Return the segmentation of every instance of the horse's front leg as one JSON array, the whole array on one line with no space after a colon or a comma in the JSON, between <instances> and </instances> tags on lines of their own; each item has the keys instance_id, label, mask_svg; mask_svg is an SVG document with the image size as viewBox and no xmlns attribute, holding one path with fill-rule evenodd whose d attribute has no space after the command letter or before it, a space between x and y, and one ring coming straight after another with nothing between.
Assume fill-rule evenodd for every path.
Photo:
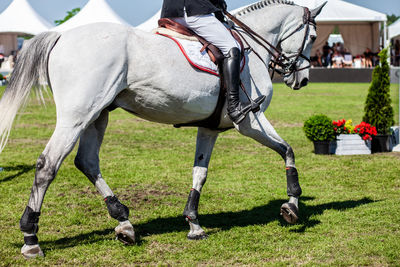
<instances>
[{"instance_id":1,"label":"horse's front leg","mask_svg":"<svg viewBox=\"0 0 400 267\"><path fill-rule=\"evenodd\" d=\"M195 240L203 239L208 238L206 234L199 224L198 215L198 206L201 192L202 188L206 181L208 168L209 163L214 145L218 136L218 131L214 131L204 128L199 127L198 131L196 149L193 171L193 185L188 198L183 214L184 217L189 224L190 228L190 231L187 236L188 239Z\"/></svg>"},{"instance_id":2,"label":"horse's front leg","mask_svg":"<svg viewBox=\"0 0 400 267\"><path fill-rule=\"evenodd\" d=\"M280 154L285 161L287 182L287 194L289 197L289 201L283 204L280 211L282 216L288 223L293 224L297 222L299 209L298 204L298 200L302 192L300 185L299 186L298 173L295 164L295 158L294 153L289 144L280 137L262 112L255 115L250 114L237 128L242 134L252 138L262 144L274 150Z\"/></svg>"}]
</instances>

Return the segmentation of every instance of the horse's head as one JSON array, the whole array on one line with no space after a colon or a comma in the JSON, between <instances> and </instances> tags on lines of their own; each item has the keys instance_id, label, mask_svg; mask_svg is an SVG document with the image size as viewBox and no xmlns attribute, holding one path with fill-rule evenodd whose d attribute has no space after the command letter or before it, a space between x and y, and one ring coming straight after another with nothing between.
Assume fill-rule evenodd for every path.
<instances>
[{"instance_id":1,"label":"horse's head","mask_svg":"<svg viewBox=\"0 0 400 267\"><path fill-rule=\"evenodd\" d=\"M326 3L312 10L304 8L303 18L298 18L302 15L297 15L297 19L287 18L282 28L283 28L281 36L278 45L281 51L281 53L276 71L282 75L285 83L293 89L297 90L308 84L309 79L310 55L312 46L317 37L315 19L319 14Z\"/></svg>"}]
</instances>

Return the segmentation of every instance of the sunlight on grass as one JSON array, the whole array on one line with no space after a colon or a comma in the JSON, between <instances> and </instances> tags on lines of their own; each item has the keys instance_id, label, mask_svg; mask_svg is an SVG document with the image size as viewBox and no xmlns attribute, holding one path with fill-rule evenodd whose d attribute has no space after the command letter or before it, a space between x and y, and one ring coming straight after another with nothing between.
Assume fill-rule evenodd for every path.
<instances>
[{"instance_id":1,"label":"sunlight on grass","mask_svg":"<svg viewBox=\"0 0 400 267\"><path fill-rule=\"evenodd\" d=\"M195 147L196 128L175 129L171 126L147 122L118 109L112 113L100 155L103 175L114 192L131 210L131 217L141 241L136 246L126 247L114 239L115 221L109 216L104 202L85 176L76 169L73 163L76 148L65 161L47 193L43 206L38 237L47 258L30 261L30 265L44 266L65 265L109 266L136 265L218 265L311 265L396 266L400 261L400 211L398 207L400 184L400 154L392 153L357 156L323 156L312 154L312 144L305 138L302 128L304 120L313 114L322 113L334 119L351 118L356 123L361 121L368 84L311 84L300 91L293 91L281 84L275 84L275 90L271 105L266 114L280 135L294 147L303 193L300 205L300 219L298 225L288 225L279 218L279 207L287 199L284 163L278 154L233 131L223 132L217 142L210 165L208 180L203 190L199 207L200 221L209 235L207 240L193 242L186 240L188 226L181 216L192 183L191 172ZM54 107L51 100L45 109L32 96L29 104L16 121L8 144L0 156L0 167L5 168L0 174L0 266L15 266L27 264L19 252L24 240L18 224L28 199L34 175L34 166L37 158L43 150L54 129L56 120ZM392 99L398 123L398 98L397 85L392 86Z\"/></svg>"}]
</instances>

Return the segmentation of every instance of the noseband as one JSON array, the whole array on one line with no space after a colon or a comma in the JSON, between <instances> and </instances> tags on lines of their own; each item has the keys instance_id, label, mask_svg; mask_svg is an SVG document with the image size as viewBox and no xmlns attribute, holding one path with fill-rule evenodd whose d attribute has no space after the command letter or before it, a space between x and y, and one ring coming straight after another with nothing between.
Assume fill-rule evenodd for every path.
<instances>
[{"instance_id":1,"label":"noseband","mask_svg":"<svg viewBox=\"0 0 400 267\"><path fill-rule=\"evenodd\" d=\"M245 24L229 13L225 10L225 15L241 28L241 31L234 26L234 28L248 47L246 49L247 51L254 52L259 59L265 64L265 63L261 56L250 45L244 37L242 33L244 33L270 53L273 58L270 62L269 66L266 66L268 70L272 70L271 80L273 77L275 72L283 76L288 76L294 73L311 67L311 63L310 59L303 55L304 46L310 29L310 25L316 26L315 20L311 17L311 13L308 8L304 7L303 23L298 27L290 34L283 39L279 41L278 46L285 40L287 39L303 27L306 26L304 37L301 46L295 55L289 56L284 55L282 51L273 45ZM297 67L297 63L300 57L301 58L307 61L308 65L304 67L300 68Z\"/></svg>"}]
</instances>

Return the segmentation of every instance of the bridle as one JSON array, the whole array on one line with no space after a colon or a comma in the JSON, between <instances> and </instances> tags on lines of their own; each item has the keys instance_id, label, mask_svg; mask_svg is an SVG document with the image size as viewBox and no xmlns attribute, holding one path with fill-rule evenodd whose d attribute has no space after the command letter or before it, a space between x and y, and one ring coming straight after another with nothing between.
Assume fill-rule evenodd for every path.
<instances>
[{"instance_id":1,"label":"bridle","mask_svg":"<svg viewBox=\"0 0 400 267\"><path fill-rule=\"evenodd\" d=\"M304 7L303 23L287 36L278 42L278 48L282 42L287 39L303 27L306 27L302 44L296 54L287 57L282 51L255 32L248 26L232 15L228 12L224 11L225 15L236 24L233 27L247 46L244 50L254 52L257 57L261 60L268 70L272 70L271 80L273 77L275 72L283 76L289 76L294 73L311 67L311 63L310 59L303 55L304 48L310 29L310 25L315 26L316 24L315 20L311 17L311 13L308 8ZM273 57L270 62L269 66L266 65L263 59L258 52L253 49L244 37L243 34L245 34L251 38L255 42L266 50ZM297 63L300 57L308 62L307 66L300 68L297 67ZM240 27L240 30L236 27Z\"/></svg>"}]
</instances>

